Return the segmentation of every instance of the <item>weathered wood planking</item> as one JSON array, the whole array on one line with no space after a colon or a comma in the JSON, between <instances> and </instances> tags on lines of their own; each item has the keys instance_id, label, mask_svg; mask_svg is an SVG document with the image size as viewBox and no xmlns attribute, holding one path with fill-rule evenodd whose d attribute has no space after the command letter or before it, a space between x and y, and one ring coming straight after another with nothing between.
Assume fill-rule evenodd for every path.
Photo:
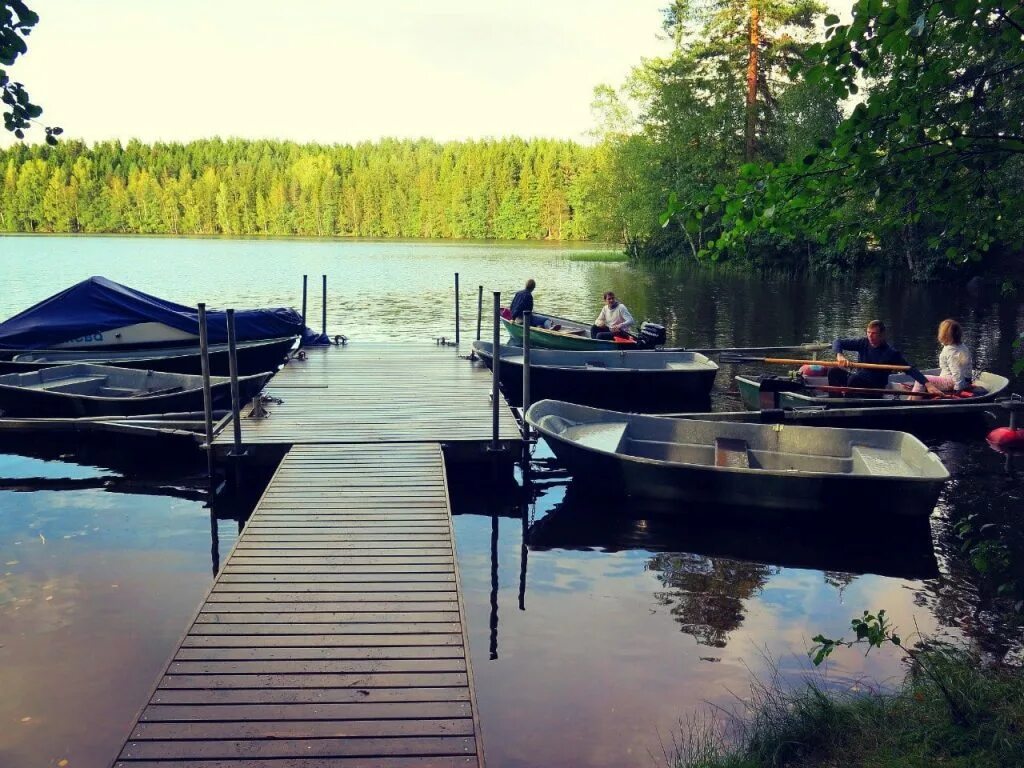
<instances>
[{"instance_id":1,"label":"weathered wood planking","mask_svg":"<svg viewBox=\"0 0 1024 768\"><path fill-rule=\"evenodd\" d=\"M475 704L441 445L440 444L294 446L289 450L115 761L115 768L312 768L323 765L404 768L483 766L483 752Z\"/></svg>"},{"instance_id":2,"label":"weathered wood planking","mask_svg":"<svg viewBox=\"0 0 1024 768\"><path fill-rule=\"evenodd\" d=\"M268 406L273 416L260 420L245 418L243 410L242 441L248 444L313 444L406 442L477 443L483 445L492 439L491 372L480 363L470 363L452 349L421 344L352 344L347 347L315 348L307 350L307 360L293 360L273 377L267 391L285 402ZM499 411L499 438L504 443L521 443L514 415L502 398ZM213 444L227 447L234 437L230 425L219 433Z\"/></svg>"}]
</instances>

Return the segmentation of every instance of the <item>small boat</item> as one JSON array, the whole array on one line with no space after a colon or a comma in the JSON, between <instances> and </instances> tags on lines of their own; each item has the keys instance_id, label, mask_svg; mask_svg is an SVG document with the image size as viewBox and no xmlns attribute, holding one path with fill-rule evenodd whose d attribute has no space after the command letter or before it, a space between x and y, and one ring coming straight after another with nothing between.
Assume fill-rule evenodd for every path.
<instances>
[{"instance_id":1,"label":"small boat","mask_svg":"<svg viewBox=\"0 0 1024 768\"><path fill-rule=\"evenodd\" d=\"M164 300L102 277L94 276L38 303L0 324L0 355L7 359L20 352L45 349L153 349L199 343L198 309ZM235 311L236 338L238 342L301 336L304 344L328 343L325 338L305 327L301 316L293 309L284 307ZM227 342L226 312L210 310L206 314L210 344Z\"/></svg>"},{"instance_id":2,"label":"small boat","mask_svg":"<svg viewBox=\"0 0 1024 768\"><path fill-rule=\"evenodd\" d=\"M531 400L556 399L596 406L618 406L627 410L648 411L671 410L687 403L706 401L718 371L718 365L702 354L685 351L570 351L539 349L530 352L530 378ZM499 375L504 390L512 405L522 404L523 348L514 346L501 346ZM473 351L492 367L493 343L474 341Z\"/></svg>"},{"instance_id":3,"label":"small boat","mask_svg":"<svg viewBox=\"0 0 1024 768\"><path fill-rule=\"evenodd\" d=\"M116 416L192 412L204 410L202 376L130 369L79 363L52 367L33 372L0 375L0 415L7 417L63 417ZM250 399L260 392L273 373L263 373L239 378L239 392L242 401ZM210 377L214 409L231 408L230 378Z\"/></svg>"},{"instance_id":4,"label":"small boat","mask_svg":"<svg viewBox=\"0 0 1024 768\"><path fill-rule=\"evenodd\" d=\"M58 365L85 363L164 372L200 375L202 371L201 352L197 344L179 347L132 349L81 350L53 349L18 353L9 361L0 360L0 373L28 372ZM240 377L275 370L286 361L289 353L299 342L298 336L274 339L241 342L236 345L236 358ZM214 344L209 348L210 372L214 377L230 375L227 344Z\"/></svg>"},{"instance_id":5,"label":"small boat","mask_svg":"<svg viewBox=\"0 0 1024 768\"><path fill-rule=\"evenodd\" d=\"M665 344L664 327L651 323L642 323L640 334L611 340L593 339L590 335L591 325L565 318L535 312L532 316L535 323L530 330L530 344L535 347L547 349L557 349L569 351L601 351L653 349ZM522 344L523 336L523 327L521 323L513 322L510 310L504 307L501 311L501 322L513 343Z\"/></svg>"},{"instance_id":6,"label":"small boat","mask_svg":"<svg viewBox=\"0 0 1024 768\"><path fill-rule=\"evenodd\" d=\"M885 409L897 408L901 419L906 418L911 408L921 408L921 414L930 418L941 414L941 408L969 403L983 403L992 401L1008 387L1010 381L1005 377L988 372L980 372L972 382L973 394L940 398L925 397L920 399L910 398L904 386L914 385L913 379L905 373L893 373L888 378L888 388L893 393L872 397L831 397L829 392L815 387L827 386L827 377L819 376L789 378L774 376L736 376L735 380L744 406L751 409L794 409L811 407L833 409L863 409L865 418L885 417ZM927 375L938 375L938 369L921 371ZM950 408L950 413L956 413L956 408Z\"/></svg>"},{"instance_id":7,"label":"small boat","mask_svg":"<svg viewBox=\"0 0 1024 768\"><path fill-rule=\"evenodd\" d=\"M918 438L903 432L756 424L679 419L615 412L549 400L536 403L526 413L527 422L543 436L561 462L578 478L600 487L635 497L793 511L852 509L867 513L930 514L949 472Z\"/></svg>"}]
</instances>

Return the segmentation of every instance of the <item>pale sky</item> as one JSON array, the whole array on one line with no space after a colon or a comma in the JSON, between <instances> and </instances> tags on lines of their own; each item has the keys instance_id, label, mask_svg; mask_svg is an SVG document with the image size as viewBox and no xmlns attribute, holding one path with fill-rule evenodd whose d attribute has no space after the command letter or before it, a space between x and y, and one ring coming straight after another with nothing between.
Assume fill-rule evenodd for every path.
<instances>
[{"instance_id":1,"label":"pale sky","mask_svg":"<svg viewBox=\"0 0 1024 768\"><path fill-rule=\"evenodd\" d=\"M506 136L567 138L582 141L595 124L590 108L593 87L601 82L618 86L641 58L667 53L668 44L659 39L662 0L185 0L29 0L41 20L28 39L29 52L7 71L44 109L41 124L63 126L66 138L183 141L214 136L347 143L390 137L448 140ZM17 140L0 129L0 147ZM42 140L40 127L29 138Z\"/></svg>"}]
</instances>

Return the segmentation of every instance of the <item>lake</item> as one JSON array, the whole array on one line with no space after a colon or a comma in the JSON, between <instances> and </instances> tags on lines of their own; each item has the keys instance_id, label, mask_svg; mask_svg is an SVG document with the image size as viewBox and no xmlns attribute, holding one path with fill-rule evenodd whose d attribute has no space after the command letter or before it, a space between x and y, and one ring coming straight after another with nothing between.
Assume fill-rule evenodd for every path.
<instances>
[{"instance_id":1,"label":"lake","mask_svg":"<svg viewBox=\"0 0 1024 768\"><path fill-rule=\"evenodd\" d=\"M918 631L964 639L988 657L1021 661L1024 639L1019 622L962 551L957 525L971 517L973 528L1014 521L1023 502L1021 481L985 443L982 432L924 437L954 475L928 523L874 527L824 515L817 525L717 521L713 510L700 519L665 518L637 505L583 498L541 443L535 453L532 490L481 487L468 477L452 477L456 538L484 742L489 766L645 766L662 762L684 722L717 705L734 708L749 689L751 675L797 684L811 671L806 653L814 634L847 635L850 618L884 607L905 636ZM98 274L174 301L218 307L300 306L303 273L310 276L309 324L320 329L320 274L328 275L327 331L346 334L351 342L454 337L453 274L460 274L463 339L475 336L477 287L484 286L485 338L493 290L507 298L532 276L537 309L586 320L597 316L604 290L614 290L636 317L665 323L671 343L689 346L748 346L813 341L860 334L868 319L883 318L895 345L923 366L935 364L935 327L948 315L959 319L980 367L1007 375L1011 367L1013 338L1024 329L1020 302L950 284L911 286L865 278L818 280L571 260L586 248L517 244L406 242L336 242L95 237L4 237L0 239L0 317L5 318L83 278ZM238 510L208 509L203 501L204 458L155 455L114 440L26 440L7 436L0 444L0 761L5 768L67 764L72 768L109 765L239 531ZM893 683L905 671L895 653L840 651L820 674L827 686L848 687ZM731 376L755 367L722 366L711 402L715 411L740 408Z\"/></svg>"}]
</instances>

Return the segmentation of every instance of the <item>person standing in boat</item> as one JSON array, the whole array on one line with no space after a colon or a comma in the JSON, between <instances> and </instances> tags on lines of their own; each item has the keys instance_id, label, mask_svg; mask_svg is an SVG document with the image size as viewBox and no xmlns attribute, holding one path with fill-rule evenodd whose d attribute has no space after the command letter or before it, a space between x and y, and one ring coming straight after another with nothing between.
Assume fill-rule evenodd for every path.
<instances>
[{"instance_id":1,"label":"person standing in boat","mask_svg":"<svg viewBox=\"0 0 1024 768\"><path fill-rule=\"evenodd\" d=\"M525 312L533 312L533 292L536 286L535 280L531 278L527 280L524 289L516 292L510 305L509 309L513 321L521 324L523 320L523 316ZM541 327L545 325L545 321L534 316L531 321L531 326Z\"/></svg>"},{"instance_id":2,"label":"person standing in boat","mask_svg":"<svg viewBox=\"0 0 1024 768\"><path fill-rule=\"evenodd\" d=\"M971 388L973 376L973 363L971 353L963 343L962 329L959 323L952 319L945 319L940 323L937 334L937 339L943 346L939 356L939 364L940 372L938 376L926 375L927 381L943 392L963 391ZM913 392L925 392L925 387L920 384L915 384Z\"/></svg>"},{"instance_id":3,"label":"person standing in boat","mask_svg":"<svg viewBox=\"0 0 1024 768\"><path fill-rule=\"evenodd\" d=\"M886 389L888 385L888 377L891 371L875 369L857 369L851 373L848 368L850 362L844 352L856 352L858 356L857 362L890 366L909 366L908 375L928 392L935 394L941 394L938 388L929 382L923 374L909 363L899 351L887 344L885 325L879 320L872 320L866 327L866 338L836 339L833 343L833 350L836 354L836 360L840 367L828 369L828 382L830 386L876 389ZM855 396L862 396L864 393L850 393Z\"/></svg>"},{"instance_id":4,"label":"person standing in boat","mask_svg":"<svg viewBox=\"0 0 1024 768\"><path fill-rule=\"evenodd\" d=\"M604 295L605 304L591 328L591 338L597 339L610 340L616 337L625 338L629 336L628 330L634 323L634 319L624 304L616 300L615 292L607 291Z\"/></svg>"}]
</instances>

